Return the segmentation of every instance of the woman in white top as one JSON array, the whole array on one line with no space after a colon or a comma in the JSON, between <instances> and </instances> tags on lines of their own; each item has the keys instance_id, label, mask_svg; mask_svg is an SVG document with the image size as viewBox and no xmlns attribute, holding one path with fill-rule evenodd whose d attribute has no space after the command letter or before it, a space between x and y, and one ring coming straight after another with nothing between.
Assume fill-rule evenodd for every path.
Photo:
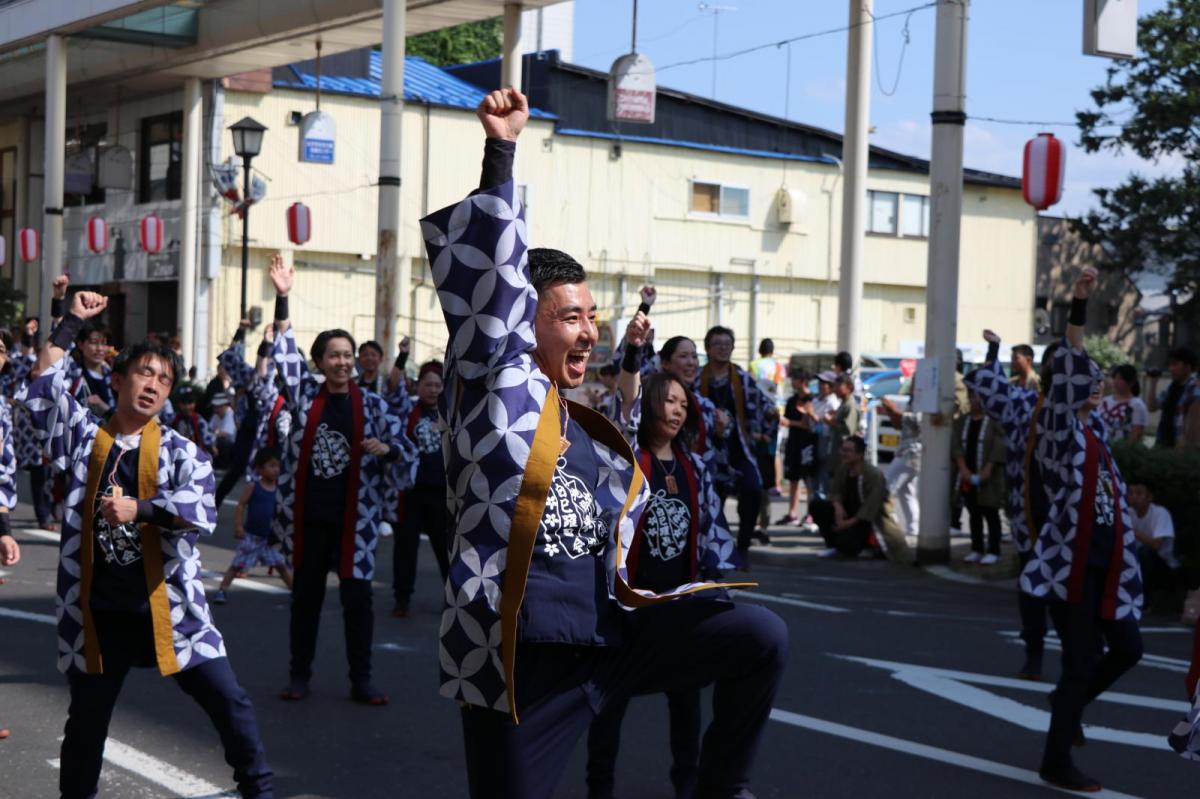
<instances>
[{"instance_id":1,"label":"woman in white top","mask_svg":"<svg viewBox=\"0 0 1200 799\"><path fill-rule=\"evenodd\" d=\"M1124 364L1114 368L1111 373L1112 393L1102 400L1099 411L1106 425L1109 442L1128 441L1134 443L1140 442L1147 423L1148 410L1144 401L1139 398L1140 388L1136 369L1131 364Z\"/></svg>"}]
</instances>

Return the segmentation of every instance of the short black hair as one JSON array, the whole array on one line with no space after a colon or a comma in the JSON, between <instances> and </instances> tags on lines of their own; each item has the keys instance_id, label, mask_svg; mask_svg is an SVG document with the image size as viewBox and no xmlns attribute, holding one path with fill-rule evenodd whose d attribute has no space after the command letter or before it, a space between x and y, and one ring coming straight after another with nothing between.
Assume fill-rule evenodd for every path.
<instances>
[{"instance_id":1,"label":"short black hair","mask_svg":"<svg viewBox=\"0 0 1200 799\"><path fill-rule=\"evenodd\" d=\"M617 365L612 363L608 363L601 366L598 371L599 375L605 377L612 377L617 376L619 371Z\"/></svg>"},{"instance_id":2,"label":"short black hair","mask_svg":"<svg viewBox=\"0 0 1200 799\"><path fill-rule=\"evenodd\" d=\"M106 326L96 318L85 321L76 337L76 342L85 342L92 334L99 333L107 341L109 337L109 332Z\"/></svg>"},{"instance_id":3,"label":"short black hair","mask_svg":"<svg viewBox=\"0 0 1200 799\"><path fill-rule=\"evenodd\" d=\"M846 372L852 371L853 367L853 359L850 353L846 351L841 351L836 354L833 361L834 365Z\"/></svg>"},{"instance_id":4,"label":"short black hair","mask_svg":"<svg viewBox=\"0 0 1200 799\"><path fill-rule=\"evenodd\" d=\"M844 442L851 443L859 454L864 454L866 451L866 443L863 437L858 435L854 435L844 439Z\"/></svg>"},{"instance_id":5,"label":"short black hair","mask_svg":"<svg viewBox=\"0 0 1200 799\"><path fill-rule=\"evenodd\" d=\"M1177 361L1183 363L1193 369L1197 367L1197 355L1192 349L1185 347L1179 347L1171 350L1168 355L1168 362Z\"/></svg>"},{"instance_id":6,"label":"short black hair","mask_svg":"<svg viewBox=\"0 0 1200 799\"><path fill-rule=\"evenodd\" d=\"M272 460L277 460L282 462L282 457L280 449L276 447L267 445L258 450L254 457L253 464L254 468L260 468Z\"/></svg>"},{"instance_id":7,"label":"short black hair","mask_svg":"<svg viewBox=\"0 0 1200 799\"><path fill-rule=\"evenodd\" d=\"M198 393L195 387L190 385L183 385L176 390L174 396L175 404L196 403Z\"/></svg>"},{"instance_id":8,"label":"short black hair","mask_svg":"<svg viewBox=\"0 0 1200 799\"><path fill-rule=\"evenodd\" d=\"M773 340L770 338L764 338L760 343L758 350L760 356L766 357L773 354L775 348Z\"/></svg>"},{"instance_id":9,"label":"short black hair","mask_svg":"<svg viewBox=\"0 0 1200 799\"><path fill-rule=\"evenodd\" d=\"M718 325L710 328L707 332L704 338L704 346L706 350L711 346L711 340L715 337L721 335L725 335L729 337L732 343L736 343L736 341L733 330L724 326Z\"/></svg>"},{"instance_id":10,"label":"short black hair","mask_svg":"<svg viewBox=\"0 0 1200 799\"><path fill-rule=\"evenodd\" d=\"M354 338L350 333L342 329L331 329L319 333L313 343L311 350L313 361L319 364L330 341L339 338L348 340L352 352L357 351Z\"/></svg>"},{"instance_id":11,"label":"short black hair","mask_svg":"<svg viewBox=\"0 0 1200 799\"><path fill-rule=\"evenodd\" d=\"M440 378L444 377L443 363L435 359L426 362L419 367L417 378L418 382L424 378L428 373L434 373Z\"/></svg>"},{"instance_id":12,"label":"short black hair","mask_svg":"<svg viewBox=\"0 0 1200 799\"><path fill-rule=\"evenodd\" d=\"M1012 347L1011 351L1012 355L1019 355L1028 358L1032 360L1034 357L1034 351L1030 345L1026 344L1019 344Z\"/></svg>"},{"instance_id":13,"label":"short black hair","mask_svg":"<svg viewBox=\"0 0 1200 799\"><path fill-rule=\"evenodd\" d=\"M537 293L556 285L581 283L587 280L586 272L582 265L571 256L559 250L547 248L530 248L527 254L531 282Z\"/></svg>"},{"instance_id":14,"label":"short black hair","mask_svg":"<svg viewBox=\"0 0 1200 799\"><path fill-rule=\"evenodd\" d=\"M1136 397L1140 395L1140 383L1137 370L1133 365L1128 363L1119 365L1113 368L1111 374L1115 377L1119 376L1125 382L1129 385L1132 396Z\"/></svg>"},{"instance_id":15,"label":"short black hair","mask_svg":"<svg viewBox=\"0 0 1200 799\"><path fill-rule=\"evenodd\" d=\"M673 356L676 351L681 344L686 341L692 341L688 336L673 336L666 341L659 352L660 360L664 362L669 361Z\"/></svg>"},{"instance_id":16,"label":"short black hair","mask_svg":"<svg viewBox=\"0 0 1200 799\"><path fill-rule=\"evenodd\" d=\"M148 357L154 358L164 361L171 370L171 387L173 391L184 374L183 362L179 355L167 345L143 342L127 346L120 351L113 362L112 367L114 373L126 377L131 367Z\"/></svg>"},{"instance_id":17,"label":"short black hair","mask_svg":"<svg viewBox=\"0 0 1200 799\"><path fill-rule=\"evenodd\" d=\"M368 340L359 345L357 352L361 355L364 349L372 349L376 351L378 355L382 358L384 354L383 349L379 343L373 340Z\"/></svg>"}]
</instances>

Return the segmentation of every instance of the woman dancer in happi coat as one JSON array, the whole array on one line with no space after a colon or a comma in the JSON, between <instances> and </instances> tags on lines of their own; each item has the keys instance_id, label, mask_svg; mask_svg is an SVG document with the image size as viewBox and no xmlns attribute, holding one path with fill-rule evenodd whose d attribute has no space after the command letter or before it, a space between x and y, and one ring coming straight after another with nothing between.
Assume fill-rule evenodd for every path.
<instances>
[{"instance_id":1,"label":"woman dancer in happi coat","mask_svg":"<svg viewBox=\"0 0 1200 799\"><path fill-rule=\"evenodd\" d=\"M211 462L204 451L155 420L180 374L179 356L163 346L144 344L127 347L118 358L112 375L118 402L104 427L69 393L64 352L84 324L104 310L108 299L93 292L78 292L69 313L42 348L32 382L19 394L55 467L66 474L67 490L57 579L59 668L67 674L71 697L61 752L60 793L66 799L95 796L109 721L127 672L134 667L156 667L197 701L217 728L240 792L247 797L271 797L271 781L252 705L229 664L223 641L206 603L196 542L200 533L212 533L216 519Z\"/></svg>"},{"instance_id":2,"label":"woman dancer in happi coat","mask_svg":"<svg viewBox=\"0 0 1200 799\"><path fill-rule=\"evenodd\" d=\"M700 410L689 401L689 383L666 371L651 374L643 385L636 358L649 323L644 313L639 312L627 329L618 395L638 398L636 404L624 403L629 412L622 422L633 431L635 456L652 492L626 557L631 587L664 593L701 579L715 579L735 566L736 544L726 524L712 475L694 446L702 429ZM701 710L699 689L667 692L672 762L669 775L677 796L691 797L696 787L700 750ZM587 781L589 798L612 797L621 725L628 705L628 697L613 701L592 723L588 735Z\"/></svg>"},{"instance_id":3,"label":"woman dancer in happi coat","mask_svg":"<svg viewBox=\"0 0 1200 799\"><path fill-rule=\"evenodd\" d=\"M582 265L561 250L526 249L527 232L511 171L517 138L529 115L528 102L516 88L489 94L476 111L488 136L480 191L422 220L422 231L450 336L440 411L447 430L447 474L455 532L440 640L441 694L461 703L468 782L471 797L548 797L555 791L574 745L598 711L626 696L699 688L715 682L718 697L699 768L698 797L729 797L744 791L786 657L786 627L767 609L702 596L676 603L674 596L719 587L714 584L683 585L664 595L631 587L626 555L649 497L635 453L616 427L596 411L561 397L561 391L581 385L597 335L595 306Z\"/></svg>"},{"instance_id":4,"label":"woman dancer in happi coat","mask_svg":"<svg viewBox=\"0 0 1200 799\"><path fill-rule=\"evenodd\" d=\"M1080 771L1072 762L1071 747L1078 736L1084 708L1138 662L1143 652L1138 622L1142 603L1142 580L1123 482L1105 437L1104 425L1096 410L1102 398L1103 373L1083 348L1087 298L1096 284L1096 270L1088 266L1077 279L1065 339L1053 354L1050 386L1036 419L1038 440L1035 455L1051 501L1047 517L1020 578L1021 590L1045 598L1062 646L1062 672L1052 699L1052 715L1039 774L1046 781L1068 790L1099 791L1101 783ZM1101 636L1108 648L1097 661Z\"/></svg>"},{"instance_id":5,"label":"woman dancer in happi coat","mask_svg":"<svg viewBox=\"0 0 1200 799\"><path fill-rule=\"evenodd\" d=\"M270 275L277 292L273 357L284 382L285 403L294 425L287 443L289 470L280 475L276 520L277 536L291 539L294 572L290 630L291 653L290 678L280 697L298 701L308 695L327 574L334 570L339 578L352 699L378 707L389 700L371 681L371 647L373 635L372 587L385 472L390 463L410 455L401 435L400 422L390 414L384 398L358 387L354 379L354 340L348 332L338 329L321 332L312 345L311 354L325 381L318 381L299 352L288 315L288 296L294 282L294 271L278 254L271 260Z\"/></svg>"},{"instance_id":6,"label":"woman dancer in happi coat","mask_svg":"<svg viewBox=\"0 0 1200 799\"><path fill-rule=\"evenodd\" d=\"M989 346L983 365L967 374L964 379L966 387L980 397L986 411L1004 429L1006 450L1005 471L1007 518L1021 569L1025 568L1033 557L1034 543L1046 519L1049 503L1045 485L1041 479L1039 461L1033 456L1037 445L1036 419L1045 403L1050 384L1050 369L1058 343L1051 343L1043 354L1041 392L1019 386L1009 380L999 359L1000 337L989 329L982 334ZM1045 599L1018 589L1018 608L1021 621L1021 637L1025 645L1025 660L1018 673L1023 679L1040 680L1047 627Z\"/></svg>"}]
</instances>

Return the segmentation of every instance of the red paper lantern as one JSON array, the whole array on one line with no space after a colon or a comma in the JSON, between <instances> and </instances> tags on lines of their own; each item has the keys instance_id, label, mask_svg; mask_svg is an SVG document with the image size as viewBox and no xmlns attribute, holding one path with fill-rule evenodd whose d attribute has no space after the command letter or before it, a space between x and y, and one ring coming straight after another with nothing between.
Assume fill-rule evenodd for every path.
<instances>
[{"instance_id":1,"label":"red paper lantern","mask_svg":"<svg viewBox=\"0 0 1200 799\"><path fill-rule=\"evenodd\" d=\"M97 254L105 252L107 250L109 239L108 226L105 220L100 217L91 217L87 223L87 246L90 251Z\"/></svg>"},{"instance_id":2,"label":"red paper lantern","mask_svg":"<svg viewBox=\"0 0 1200 799\"><path fill-rule=\"evenodd\" d=\"M40 246L39 235L36 229L32 228L22 228L19 232L19 253L21 260L27 263L35 261L39 258Z\"/></svg>"},{"instance_id":3,"label":"red paper lantern","mask_svg":"<svg viewBox=\"0 0 1200 799\"><path fill-rule=\"evenodd\" d=\"M303 245L309 240L311 233L311 216L310 209L301 202L296 202L287 208L286 214L289 240L295 245Z\"/></svg>"},{"instance_id":4,"label":"red paper lantern","mask_svg":"<svg viewBox=\"0 0 1200 799\"><path fill-rule=\"evenodd\" d=\"M150 214L142 218L140 225L140 242L143 250L150 255L156 254L162 249L164 236L162 219L155 214Z\"/></svg>"},{"instance_id":5,"label":"red paper lantern","mask_svg":"<svg viewBox=\"0 0 1200 799\"><path fill-rule=\"evenodd\" d=\"M1061 198L1064 180L1066 153L1060 140L1050 133L1042 133L1025 144L1023 161L1022 190L1024 200L1038 210L1043 210L1057 203Z\"/></svg>"}]
</instances>

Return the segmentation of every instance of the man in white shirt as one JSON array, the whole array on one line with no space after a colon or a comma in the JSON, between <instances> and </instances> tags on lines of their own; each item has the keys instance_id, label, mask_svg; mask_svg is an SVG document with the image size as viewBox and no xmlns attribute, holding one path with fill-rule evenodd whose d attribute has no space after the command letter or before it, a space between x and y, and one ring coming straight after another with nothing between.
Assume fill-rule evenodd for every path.
<instances>
[{"instance_id":1,"label":"man in white shirt","mask_svg":"<svg viewBox=\"0 0 1200 799\"><path fill-rule=\"evenodd\" d=\"M1141 563L1145 595L1149 599L1158 590L1174 590L1178 582L1177 578L1181 565L1174 553L1175 532L1172 517L1165 507L1153 503L1153 491L1145 483L1135 480L1128 483L1128 497L1134 533L1139 543L1139 559Z\"/></svg>"},{"instance_id":2,"label":"man in white shirt","mask_svg":"<svg viewBox=\"0 0 1200 799\"><path fill-rule=\"evenodd\" d=\"M831 427L835 415L841 404L841 399L835 394L833 388L838 375L830 369L817 375L819 396L812 402L812 412L817 423L818 445L817 493L820 498L827 498L831 474L825 465L830 458Z\"/></svg>"}]
</instances>

